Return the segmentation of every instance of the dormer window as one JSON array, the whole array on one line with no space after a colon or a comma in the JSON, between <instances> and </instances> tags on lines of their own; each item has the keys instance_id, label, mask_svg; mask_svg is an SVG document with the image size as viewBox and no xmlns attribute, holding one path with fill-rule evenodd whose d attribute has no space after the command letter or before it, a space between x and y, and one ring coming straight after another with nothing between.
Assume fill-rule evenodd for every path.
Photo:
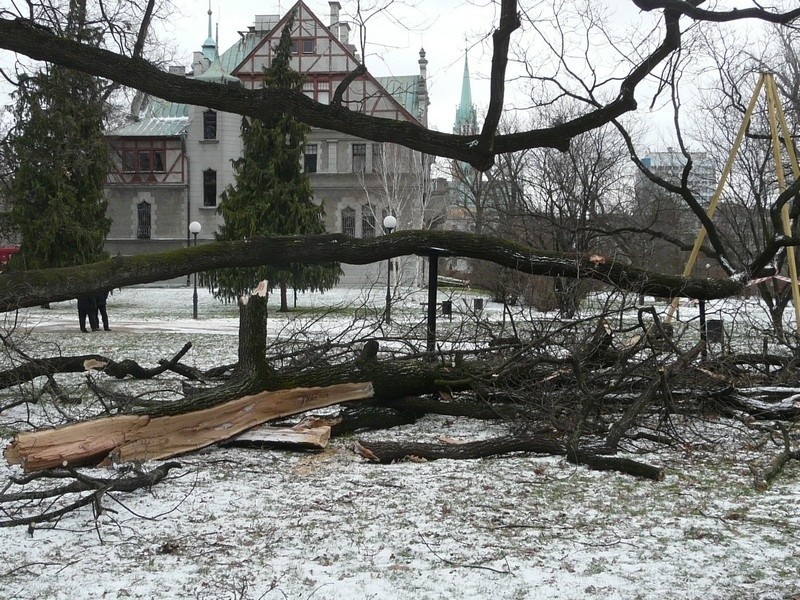
<instances>
[{"instance_id":1,"label":"dormer window","mask_svg":"<svg viewBox=\"0 0 800 600\"><path fill-rule=\"evenodd\" d=\"M203 139L208 140L212 140L217 139L217 112L210 110L203 112Z\"/></svg>"},{"instance_id":2,"label":"dormer window","mask_svg":"<svg viewBox=\"0 0 800 600\"><path fill-rule=\"evenodd\" d=\"M296 55L300 52L305 55L314 54L315 50L315 40L312 38L306 38L302 39L295 39L291 41L290 48L290 54Z\"/></svg>"}]
</instances>

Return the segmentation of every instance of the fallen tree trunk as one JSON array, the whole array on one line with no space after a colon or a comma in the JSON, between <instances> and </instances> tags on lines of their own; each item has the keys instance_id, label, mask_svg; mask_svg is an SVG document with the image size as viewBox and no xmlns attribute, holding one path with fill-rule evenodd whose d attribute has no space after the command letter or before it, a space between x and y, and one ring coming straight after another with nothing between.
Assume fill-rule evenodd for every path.
<instances>
[{"instance_id":1,"label":"fallen tree trunk","mask_svg":"<svg viewBox=\"0 0 800 600\"><path fill-rule=\"evenodd\" d=\"M121 462L163 459L198 449L233 437L248 429L273 419L335 404L372 397L371 383L355 383L319 388L304 388L262 393L237 399L209 409L174 416L152 417L145 415L120 415L63 426L55 429L18 433L3 453L10 464L21 464L26 472L61 466L70 466L100 463L107 459Z\"/></svg>"},{"instance_id":2,"label":"fallen tree trunk","mask_svg":"<svg viewBox=\"0 0 800 600\"><path fill-rule=\"evenodd\" d=\"M584 449L571 450L565 445L548 437L525 435L511 435L460 444L442 444L357 441L356 451L363 457L369 460L382 463L390 463L409 457L414 457L430 460L447 458L452 459L473 459L513 452L529 452L543 454L564 456L572 463L584 465L596 470L612 470L644 478L660 481L664 476L663 469L629 459L604 455Z\"/></svg>"}]
</instances>

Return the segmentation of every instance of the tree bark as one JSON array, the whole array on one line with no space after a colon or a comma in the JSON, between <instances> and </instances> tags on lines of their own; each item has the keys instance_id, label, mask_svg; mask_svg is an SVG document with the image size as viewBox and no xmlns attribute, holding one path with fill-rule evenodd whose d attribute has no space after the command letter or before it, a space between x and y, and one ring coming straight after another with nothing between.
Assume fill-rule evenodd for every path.
<instances>
[{"instance_id":1,"label":"tree bark","mask_svg":"<svg viewBox=\"0 0 800 600\"><path fill-rule=\"evenodd\" d=\"M570 451L565 445L546 437L529 435L515 435L459 444L438 444L391 442L370 442L359 440L356 450L360 455L369 460L382 463L390 463L410 457L432 460L445 458L454 459L473 459L513 452L529 452L552 455L563 455L572 463L584 465L597 470L613 470L644 478L660 481L664 476L663 469L628 459L602 455L588 450Z\"/></svg>"}]
</instances>

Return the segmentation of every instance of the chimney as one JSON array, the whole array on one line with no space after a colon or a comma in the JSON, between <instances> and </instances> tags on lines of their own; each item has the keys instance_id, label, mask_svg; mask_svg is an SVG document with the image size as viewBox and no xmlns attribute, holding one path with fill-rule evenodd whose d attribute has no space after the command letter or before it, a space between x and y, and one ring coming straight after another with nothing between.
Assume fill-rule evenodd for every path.
<instances>
[{"instance_id":1,"label":"chimney","mask_svg":"<svg viewBox=\"0 0 800 600\"><path fill-rule=\"evenodd\" d=\"M193 75L197 76L201 74L206 70L207 66L204 59L202 52L196 50L193 54L193 61L191 66Z\"/></svg>"},{"instance_id":2,"label":"chimney","mask_svg":"<svg viewBox=\"0 0 800 600\"><path fill-rule=\"evenodd\" d=\"M185 76L186 72L184 67L179 65L170 65L169 68L169 73L174 75Z\"/></svg>"},{"instance_id":3,"label":"chimney","mask_svg":"<svg viewBox=\"0 0 800 600\"><path fill-rule=\"evenodd\" d=\"M349 41L350 25L347 23L343 22L339 24L339 32L338 36L339 40L343 45L347 46L349 45Z\"/></svg>"},{"instance_id":4,"label":"chimney","mask_svg":"<svg viewBox=\"0 0 800 600\"><path fill-rule=\"evenodd\" d=\"M339 23L339 15L341 8L341 3L334 1L329 1L330 13L330 28L335 31L334 26Z\"/></svg>"}]
</instances>

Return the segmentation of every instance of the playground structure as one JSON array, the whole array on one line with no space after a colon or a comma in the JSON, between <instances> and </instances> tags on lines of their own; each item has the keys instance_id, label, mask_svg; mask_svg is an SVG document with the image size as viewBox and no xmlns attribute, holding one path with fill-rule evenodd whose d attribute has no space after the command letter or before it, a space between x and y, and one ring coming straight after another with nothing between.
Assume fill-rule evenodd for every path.
<instances>
[{"instance_id":1,"label":"playground structure","mask_svg":"<svg viewBox=\"0 0 800 600\"><path fill-rule=\"evenodd\" d=\"M749 125L760 94L764 91L770 131L770 138L779 190L782 194L787 188L786 177L783 165L783 154L781 148L781 137L784 141L790 165L795 179L800 178L800 168L794 148L790 141L792 139L780 101L773 74L769 73L762 73L755 87L743 119L706 212L708 219L712 219L731 171L733 163ZM786 246L788 268L795 316L795 328L800 327L800 292L794 246ZM683 272L683 277L689 277L693 272L701 246L706 236L706 227L701 225ZM791 222L788 203L784 203L781 209L781 218L784 236L791 237ZM706 337L705 302L700 300L700 318L701 336ZM679 299L675 298L671 303L666 314L665 322L669 323L678 307ZM751 280L748 285L755 281Z\"/></svg>"}]
</instances>

